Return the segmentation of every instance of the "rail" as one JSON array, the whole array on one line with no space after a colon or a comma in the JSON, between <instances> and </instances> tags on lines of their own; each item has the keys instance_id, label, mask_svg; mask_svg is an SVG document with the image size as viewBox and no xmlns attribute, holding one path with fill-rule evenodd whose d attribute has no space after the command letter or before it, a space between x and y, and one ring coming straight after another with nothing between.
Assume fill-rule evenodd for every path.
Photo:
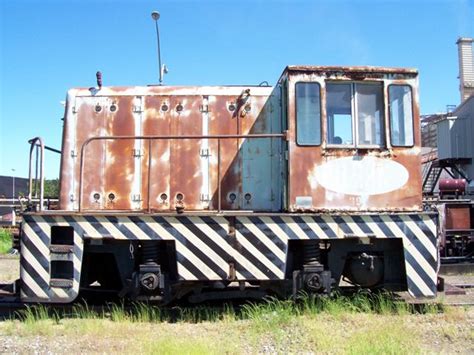
<instances>
[{"instance_id":1,"label":"rail","mask_svg":"<svg viewBox=\"0 0 474 355\"><path fill-rule=\"evenodd\" d=\"M40 198L39 211L42 211L43 207L44 199L44 155L45 146L41 137L36 137L30 140L29 141L30 145L29 166L29 185L28 202L30 203L32 199L33 182L32 171L32 157L34 148L38 149L38 145L40 148ZM38 157L36 154L35 186L36 188L38 177Z\"/></svg>"},{"instance_id":2,"label":"rail","mask_svg":"<svg viewBox=\"0 0 474 355\"><path fill-rule=\"evenodd\" d=\"M38 179L38 147L40 150L40 186L39 211L43 211L44 199L44 151L46 150L61 154L60 150L44 145L43 139L40 137L36 137L29 140L28 143L30 144L29 167L29 185L28 202L30 203L33 201L32 196L33 187L32 166L32 159L33 151L36 147L35 173L35 199L37 199L37 195L38 191L37 187Z\"/></svg>"},{"instance_id":3,"label":"rail","mask_svg":"<svg viewBox=\"0 0 474 355\"><path fill-rule=\"evenodd\" d=\"M80 176L79 187L78 208L79 212L82 212L83 178L84 171L85 149L92 141L105 140L148 140L148 151L151 152L151 144L153 140L178 140L195 139L199 140L208 139L212 139L217 140L217 160L218 202L218 207L217 211L221 212L221 181L220 177L221 163L221 140L226 139L252 139L275 138L287 139L287 134L286 131L284 133L268 134L250 134L244 135L240 134L230 135L166 135L144 136L99 136L91 137L84 141L81 147L80 166ZM148 154L148 163L147 190L148 194L147 205L147 212L151 212L150 202L151 162L151 154Z\"/></svg>"}]
</instances>

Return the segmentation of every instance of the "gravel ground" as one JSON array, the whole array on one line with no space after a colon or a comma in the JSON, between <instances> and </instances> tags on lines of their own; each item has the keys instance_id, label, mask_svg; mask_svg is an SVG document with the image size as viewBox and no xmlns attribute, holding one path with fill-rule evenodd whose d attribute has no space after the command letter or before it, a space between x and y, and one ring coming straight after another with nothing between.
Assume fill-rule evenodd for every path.
<instances>
[{"instance_id":1,"label":"gravel ground","mask_svg":"<svg viewBox=\"0 0 474 355\"><path fill-rule=\"evenodd\" d=\"M348 346L355 337L360 337L362 343L367 340L368 350L380 330L380 337L390 337L394 334L386 330L398 332L404 337L400 350L403 353L410 353L410 348L422 353L474 354L474 309L457 308L444 314L410 315L397 316L366 314L351 314L335 316L322 314L312 318L301 316L278 328L260 333L252 333L252 323L248 321L189 323L144 323L114 322L106 320L66 319L56 323L43 321L35 325L9 321L0 323L0 353L16 353L52 354L75 353L161 353L167 354L182 353L200 354L205 353L233 353L237 354L258 353L362 353ZM373 348L374 353L394 353L388 348ZM332 335L328 339L328 331Z\"/></svg>"},{"instance_id":2,"label":"gravel ground","mask_svg":"<svg viewBox=\"0 0 474 355\"><path fill-rule=\"evenodd\" d=\"M19 257L17 256L2 255L0 258L0 283L5 283L13 281L19 278Z\"/></svg>"}]
</instances>

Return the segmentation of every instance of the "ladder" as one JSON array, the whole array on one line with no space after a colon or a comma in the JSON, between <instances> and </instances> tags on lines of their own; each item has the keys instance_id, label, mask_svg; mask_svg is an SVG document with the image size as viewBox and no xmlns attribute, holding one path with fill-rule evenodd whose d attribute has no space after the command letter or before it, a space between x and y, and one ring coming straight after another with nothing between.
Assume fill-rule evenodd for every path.
<instances>
[{"instance_id":1,"label":"ladder","mask_svg":"<svg viewBox=\"0 0 474 355\"><path fill-rule=\"evenodd\" d=\"M432 194L437 184L443 168L434 162L436 161L432 161L428 163L427 163L425 167L423 169L423 183L422 188L424 193Z\"/></svg>"}]
</instances>

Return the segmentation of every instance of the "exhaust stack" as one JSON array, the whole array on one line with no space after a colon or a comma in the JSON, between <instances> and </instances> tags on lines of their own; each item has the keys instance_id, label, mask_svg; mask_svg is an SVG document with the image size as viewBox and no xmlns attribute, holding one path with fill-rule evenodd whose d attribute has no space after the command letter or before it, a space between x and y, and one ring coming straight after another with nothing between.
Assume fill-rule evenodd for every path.
<instances>
[{"instance_id":1,"label":"exhaust stack","mask_svg":"<svg viewBox=\"0 0 474 355\"><path fill-rule=\"evenodd\" d=\"M473 38L464 38L460 37L456 43L458 46L459 68L460 89L461 99L461 103L469 97L474 94L474 70L473 49L472 44L474 40Z\"/></svg>"}]
</instances>

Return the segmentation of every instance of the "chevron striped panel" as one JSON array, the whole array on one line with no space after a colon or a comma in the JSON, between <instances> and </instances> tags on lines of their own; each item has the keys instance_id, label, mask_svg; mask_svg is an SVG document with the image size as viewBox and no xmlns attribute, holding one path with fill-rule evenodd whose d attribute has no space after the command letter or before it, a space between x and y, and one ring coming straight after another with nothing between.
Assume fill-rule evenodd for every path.
<instances>
[{"instance_id":1,"label":"chevron striped panel","mask_svg":"<svg viewBox=\"0 0 474 355\"><path fill-rule=\"evenodd\" d=\"M428 214L368 215L353 216L305 215L258 215L231 217L213 216L170 216L148 215L119 216L105 215L70 215L34 214L24 216L21 257L22 300L33 302L70 302L78 295L84 238L100 239L107 238L126 240L173 240L176 247L176 259L179 278L188 281L229 279L229 263L234 265L236 277L240 280L281 280L285 276L288 241L300 239L326 239L356 237L399 238L403 240L408 289L414 297L435 296L438 264L436 216ZM72 226L74 230L74 251L68 256L74 265L74 277L72 287L68 289L51 286L50 273L51 254L50 249L51 226ZM235 222L235 228L230 228L231 221Z\"/></svg>"},{"instance_id":2,"label":"chevron striped panel","mask_svg":"<svg viewBox=\"0 0 474 355\"><path fill-rule=\"evenodd\" d=\"M323 215L316 216L302 215L237 217L236 229L241 233L243 239L253 237L255 241L271 246L281 242L286 246L288 239L296 240L301 239L327 239L356 237L401 238L403 242L408 290L413 297L432 297L436 295L437 279L437 274L439 263L437 229L437 216L432 214L392 214L388 215L331 216ZM280 265L277 260L276 253L267 250L265 254L269 260L276 260L274 265Z\"/></svg>"},{"instance_id":3,"label":"chevron striped panel","mask_svg":"<svg viewBox=\"0 0 474 355\"><path fill-rule=\"evenodd\" d=\"M54 217L48 216L36 216L26 215L23 220L22 227L20 267L20 277L21 281L20 296L22 300L29 302L69 302L75 299L79 292L80 274L83 250L83 237L80 233L80 229L75 221L67 217L59 216ZM51 225L62 226L74 226L74 243L72 253L64 254L63 260L71 261L73 265L73 274L72 287L67 288L50 286L52 285L50 274L52 257L50 250Z\"/></svg>"}]
</instances>

